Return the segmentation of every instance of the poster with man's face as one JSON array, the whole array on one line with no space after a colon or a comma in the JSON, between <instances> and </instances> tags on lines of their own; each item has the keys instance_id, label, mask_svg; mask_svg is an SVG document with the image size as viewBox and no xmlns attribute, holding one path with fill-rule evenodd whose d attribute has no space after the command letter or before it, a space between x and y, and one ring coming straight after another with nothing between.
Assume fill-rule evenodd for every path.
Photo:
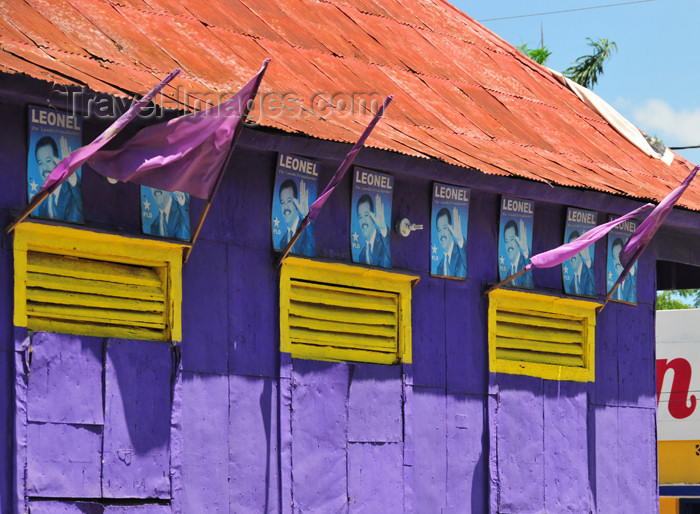
<instances>
[{"instance_id":1,"label":"poster with man's face","mask_svg":"<svg viewBox=\"0 0 700 514\"><path fill-rule=\"evenodd\" d=\"M189 194L180 191L172 192L146 186L141 186L141 207L142 229L143 233L163 237L190 241L190 217L189 213L190 199Z\"/></svg>"},{"instance_id":2,"label":"poster with man's face","mask_svg":"<svg viewBox=\"0 0 700 514\"><path fill-rule=\"evenodd\" d=\"M431 216L431 235L430 252L431 260L430 269L432 275L456 278L465 278L467 274L467 267L466 248L470 190L467 188L438 183L433 183L432 211Z\"/></svg>"},{"instance_id":3,"label":"poster with man's face","mask_svg":"<svg viewBox=\"0 0 700 514\"><path fill-rule=\"evenodd\" d=\"M319 165L316 161L290 154L279 153L278 159L273 197L271 227L273 248L278 251L283 251L291 240L302 221L309 211L310 207L317 198L317 189ZM314 222L312 221L293 245L291 253L311 257L315 256Z\"/></svg>"},{"instance_id":4,"label":"poster with man's face","mask_svg":"<svg viewBox=\"0 0 700 514\"><path fill-rule=\"evenodd\" d=\"M350 229L352 261L356 263L391 268L390 236L391 232L391 216L393 189L393 176L361 168L355 166L353 183L351 225Z\"/></svg>"},{"instance_id":5,"label":"poster with man's face","mask_svg":"<svg viewBox=\"0 0 700 514\"><path fill-rule=\"evenodd\" d=\"M517 198L502 196L501 201L498 260L499 280L503 280L520 272L530 261L532 247L533 231L534 201ZM532 271L527 271L509 282L511 286L533 288Z\"/></svg>"},{"instance_id":6,"label":"poster with man's face","mask_svg":"<svg viewBox=\"0 0 700 514\"><path fill-rule=\"evenodd\" d=\"M620 259L620 254L631 235L637 228L637 220L629 220L619 224L611 230L608 234L606 281L606 292L610 292L613 286L622 272L624 267ZM612 295L611 300L628 303L637 304L637 263L635 263L626 277ZM610 221L616 219L616 216L610 216Z\"/></svg>"},{"instance_id":7,"label":"poster with man's face","mask_svg":"<svg viewBox=\"0 0 700 514\"><path fill-rule=\"evenodd\" d=\"M594 269L595 243L563 262L562 267L564 290L567 294L587 296L596 296ZM564 243L572 243L588 231L597 225L597 212L573 208L568 208L564 238Z\"/></svg>"},{"instance_id":8,"label":"poster with man's face","mask_svg":"<svg viewBox=\"0 0 700 514\"><path fill-rule=\"evenodd\" d=\"M73 115L53 109L34 106L29 106L28 115L28 128L27 182L28 200L29 202L39 190L51 172L61 160L82 146L82 118L78 115ZM69 177L30 214L35 217L79 223L84 223L81 183L81 169Z\"/></svg>"}]
</instances>

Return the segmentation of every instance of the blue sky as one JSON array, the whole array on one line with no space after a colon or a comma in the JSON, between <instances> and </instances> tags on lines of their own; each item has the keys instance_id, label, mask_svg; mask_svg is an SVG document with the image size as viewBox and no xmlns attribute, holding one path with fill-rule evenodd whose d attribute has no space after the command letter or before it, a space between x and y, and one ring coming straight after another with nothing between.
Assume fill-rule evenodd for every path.
<instances>
[{"instance_id":1,"label":"blue sky","mask_svg":"<svg viewBox=\"0 0 700 514\"><path fill-rule=\"evenodd\" d=\"M563 72L577 57L591 53L585 38L597 39L604 37L617 43L618 51L605 65L604 73L593 90L644 131L661 139L669 146L700 145L700 0L653 0L594 9L500 20L484 21L488 19L623 3L631 0L531 0L527 2L512 0L493 0L489 1L451 0L453 4L513 45L527 43L531 48L539 45L542 28L544 35L544 43L552 53L546 65ZM678 151L693 163L700 163L700 149Z\"/></svg>"}]
</instances>

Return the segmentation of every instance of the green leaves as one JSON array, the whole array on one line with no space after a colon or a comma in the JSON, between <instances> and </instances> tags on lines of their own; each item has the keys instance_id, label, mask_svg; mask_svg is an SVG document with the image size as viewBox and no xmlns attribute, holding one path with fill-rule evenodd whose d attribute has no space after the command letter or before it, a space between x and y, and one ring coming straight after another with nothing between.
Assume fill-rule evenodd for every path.
<instances>
[{"instance_id":1,"label":"green leaves","mask_svg":"<svg viewBox=\"0 0 700 514\"><path fill-rule=\"evenodd\" d=\"M599 76L603 74L603 63L612 56L612 53L617 51L617 46L615 42L610 41L606 38L602 38L597 41L587 38L588 44L593 50L592 54L580 57L568 68L563 73L566 77L583 86L591 89L597 82Z\"/></svg>"},{"instance_id":2,"label":"green leaves","mask_svg":"<svg viewBox=\"0 0 700 514\"><path fill-rule=\"evenodd\" d=\"M516 47L519 51L526 55L538 63L538 64L545 65L547 60L551 54L551 51L545 46L540 48L536 48L532 49L528 48L527 43L523 43L525 44Z\"/></svg>"}]
</instances>

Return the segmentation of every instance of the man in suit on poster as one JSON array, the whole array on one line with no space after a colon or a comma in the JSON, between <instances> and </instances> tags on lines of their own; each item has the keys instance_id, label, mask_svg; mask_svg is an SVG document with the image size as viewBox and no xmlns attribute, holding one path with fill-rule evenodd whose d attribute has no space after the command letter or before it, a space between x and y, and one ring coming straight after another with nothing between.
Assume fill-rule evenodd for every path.
<instances>
[{"instance_id":1,"label":"man in suit on poster","mask_svg":"<svg viewBox=\"0 0 700 514\"><path fill-rule=\"evenodd\" d=\"M594 276L591 268L592 262L590 256L590 249L588 247L583 250L569 259L571 270L573 277L568 285L566 292L572 294L592 296L596 295ZM580 235L579 231L573 230L569 236L568 243L575 241Z\"/></svg>"},{"instance_id":2,"label":"man in suit on poster","mask_svg":"<svg viewBox=\"0 0 700 514\"><path fill-rule=\"evenodd\" d=\"M636 269L636 262L630 270L627 276L618 287L613 294L613 298L625 302L636 303L637 299L636 286L636 278L634 277ZM614 241L611 250L615 272L614 280L616 281L622 272L624 268L620 261L619 256L624 246L622 239L618 237Z\"/></svg>"},{"instance_id":3,"label":"man in suit on poster","mask_svg":"<svg viewBox=\"0 0 700 514\"><path fill-rule=\"evenodd\" d=\"M530 262L529 257L530 249L528 249L526 228L523 220L521 218L519 227L515 220L511 219L504 225L503 235L506 251L509 260L508 265L506 278L511 276L522 270ZM522 287L533 287L532 272L527 272L511 281L511 285Z\"/></svg>"},{"instance_id":4,"label":"man in suit on poster","mask_svg":"<svg viewBox=\"0 0 700 514\"><path fill-rule=\"evenodd\" d=\"M436 225L439 241L444 254L437 267L437 274L445 276L458 277L462 278L466 277L466 247L461 225L461 220L457 207L453 208L452 214L448 208L443 207L438 212L436 219Z\"/></svg>"},{"instance_id":5,"label":"man in suit on poster","mask_svg":"<svg viewBox=\"0 0 700 514\"><path fill-rule=\"evenodd\" d=\"M164 190L152 188L152 194L159 211L158 214L151 224L150 233L164 237L183 239L189 239L190 235L188 229L189 223L186 219L186 213L180 208L180 204L171 192Z\"/></svg>"},{"instance_id":6,"label":"man in suit on poster","mask_svg":"<svg viewBox=\"0 0 700 514\"><path fill-rule=\"evenodd\" d=\"M291 240L303 218L305 217L309 210L309 197L304 180L300 181L299 192L294 180L290 178L283 181L279 188L279 193L278 193L282 215L286 225L286 229L278 245L278 249L283 250ZM315 249L313 237L313 223L311 223L301 235L292 248L291 252L298 255L315 256Z\"/></svg>"},{"instance_id":7,"label":"man in suit on poster","mask_svg":"<svg viewBox=\"0 0 700 514\"><path fill-rule=\"evenodd\" d=\"M387 268L391 267L389 232L385 220L384 207L382 203L381 197L377 194L374 201L369 194L364 194L357 200L356 209L360 227L365 243L360 253L359 262L361 263L379 266Z\"/></svg>"},{"instance_id":8,"label":"man in suit on poster","mask_svg":"<svg viewBox=\"0 0 700 514\"><path fill-rule=\"evenodd\" d=\"M37 209L39 217L75 222L83 222L82 200L78 186L78 177L75 172L66 180L46 199L41 203ZM35 145L35 156L39 172L42 178L42 185L61 159L61 155L65 157L72 153L65 137L60 137L61 149L61 154L54 138L50 136L42 136Z\"/></svg>"}]
</instances>

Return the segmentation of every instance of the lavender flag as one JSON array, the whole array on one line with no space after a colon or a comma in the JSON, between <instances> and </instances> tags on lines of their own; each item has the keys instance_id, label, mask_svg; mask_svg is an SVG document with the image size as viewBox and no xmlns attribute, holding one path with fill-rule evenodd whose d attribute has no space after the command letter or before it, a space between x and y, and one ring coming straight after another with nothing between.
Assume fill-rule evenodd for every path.
<instances>
[{"instance_id":1,"label":"lavender flag","mask_svg":"<svg viewBox=\"0 0 700 514\"><path fill-rule=\"evenodd\" d=\"M309 211L300 224L291 240L283 250L279 260L278 265L282 262L307 226L317 217L322 207L338 185L342 180L345 174L354 161L356 156L374 128L383 115L387 107L394 97L390 94L385 100L376 114L345 158L323 191L310 207Z\"/></svg>"},{"instance_id":2,"label":"lavender flag","mask_svg":"<svg viewBox=\"0 0 700 514\"><path fill-rule=\"evenodd\" d=\"M74 173L92 156L115 136L131 121L136 117L139 113L163 87L180 73L180 69L175 69L169 75L138 102L130 107L128 111L119 118L99 136L89 144L74 151L58 163L47 177L42 186L22 213L7 227L6 232L11 232L17 224L22 221L69 177Z\"/></svg>"},{"instance_id":3,"label":"lavender flag","mask_svg":"<svg viewBox=\"0 0 700 514\"><path fill-rule=\"evenodd\" d=\"M635 253L640 249L644 249L648 244L673 207L680 198L692 181L700 168L700 166L696 166L682 183L659 203L644 221L639 225L637 229L632 235L625 246L620 255L620 260L625 267L630 261Z\"/></svg>"},{"instance_id":4,"label":"lavender flag","mask_svg":"<svg viewBox=\"0 0 700 514\"><path fill-rule=\"evenodd\" d=\"M174 78L182 71L179 69L175 69L161 82L157 85L138 102L134 104L121 116L91 143L76 150L63 160L55 167L47 178L39 192L40 193L45 190L53 191L76 170L114 137L131 121L138 115L145 106L149 104L153 97L158 93Z\"/></svg>"},{"instance_id":5,"label":"lavender flag","mask_svg":"<svg viewBox=\"0 0 700 514\"><path fill-rule=\"evenodd\" d=\"M168 191L182 191L207 200L211 195L230 150L235 144L235 139L250 108L249 102L254 98L263 75L269 62L268 58L257 74L231 99L209 109L173 119L167 122L144 128L122 146L119 150L98 152L88 160L88 164L101 174L125 182L132 182Z\"/></svg>"},{"instance_id":6,"label":"lavender flag","mask_svg":"<svg viewBox=\"0 0 700 514\"><path fill-rule=\"evenodd\" d=\"M549 268L561 264L570 258L583 250L603 237L613 228L620 223L633 218L643 212L652 208L654 204L646 204L614 220L594 228L586 232L575 240L548 251L535 255L531 256L531 263L526 266L526 269L543 268Z\"/></svg>"}]
</instances>

